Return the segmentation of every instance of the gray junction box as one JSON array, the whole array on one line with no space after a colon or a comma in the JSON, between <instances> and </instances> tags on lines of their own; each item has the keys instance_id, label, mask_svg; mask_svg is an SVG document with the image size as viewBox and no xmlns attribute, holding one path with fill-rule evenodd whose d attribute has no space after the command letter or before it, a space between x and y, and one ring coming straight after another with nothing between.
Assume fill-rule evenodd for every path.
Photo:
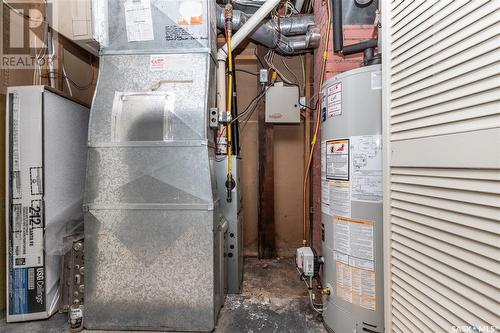
<instances>
[{"instance_id":1,"label":"gray junction box","mask_svg":"<svg viewBox=\"0 0 500 333\"><path fill-rule=\"evenodd\" d=\"M338 333L384 332L383 299L382 196L382 142L381 89L381 65L375 65L345 72L325 82L322 91L322 132L321 155L322 201L322 252L325 261L323 271L323 286L331 289L331 294L322 300L327 308L323 313L325 325L330 331Z\"/></svg>"}]
</instances>

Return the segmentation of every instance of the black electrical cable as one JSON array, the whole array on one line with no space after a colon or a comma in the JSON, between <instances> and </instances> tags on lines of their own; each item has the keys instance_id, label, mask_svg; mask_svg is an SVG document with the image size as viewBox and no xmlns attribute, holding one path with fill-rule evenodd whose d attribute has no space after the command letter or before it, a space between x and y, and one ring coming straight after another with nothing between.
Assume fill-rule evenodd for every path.
<instances>
[{"instance_id":1,"label":"black electrical cable","mask_svg":"<svg viewBox=\"0 0 500 333\"><path fill-rule=\"evenodd\" d=\"M263 97L269 88L271 86L267 86L265 90L262 91L252 99L243 112L239 114L237 118L233 119L232 122L234 122L242 117L246 114L247 114L250 109L253 105L255 103Z\"/></svg>"},{"instance_id":2,"label":"black electrical cable","mask_svg":"<svg viewBox=\"0 0 500 333\"><path fill-rule=\"evenodd\" d=\"M240 72L250 74L248 75L259 76L259 73L255 73L247 70L239 69L235 69L236 72Z\"/></svg>"}]
</instances>

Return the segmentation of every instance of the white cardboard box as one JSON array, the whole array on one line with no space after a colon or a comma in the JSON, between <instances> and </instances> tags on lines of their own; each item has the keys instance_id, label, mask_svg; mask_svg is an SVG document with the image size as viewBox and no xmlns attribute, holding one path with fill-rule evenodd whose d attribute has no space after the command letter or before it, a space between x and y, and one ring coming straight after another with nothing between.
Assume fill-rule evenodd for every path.
<instances>
[{"instance_id":1,"label":"white cardboard box","mask_svg":"<svg viewBox=\"0 0 500 333\"><path fill-rule=\"evenodd\" d=\"M88 108L66 98L43 86L9 87L7 91L6 138L6 234L8 238L7 247L7 322L23 321L47 318L58 310L60 262L62 252L63 237L82 227L82 204L86 161L88 120L89 112Z\"/></svg>"}]
</instances>

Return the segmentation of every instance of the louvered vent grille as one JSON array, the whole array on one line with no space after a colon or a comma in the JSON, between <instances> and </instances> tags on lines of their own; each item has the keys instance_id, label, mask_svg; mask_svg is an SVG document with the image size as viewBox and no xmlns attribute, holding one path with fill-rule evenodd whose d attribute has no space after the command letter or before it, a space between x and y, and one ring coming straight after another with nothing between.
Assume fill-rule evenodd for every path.
<instances>
[{"instance_id":1,"label":"louvered vent grille","mask_svg":"<svg viewBox=\"0 0 500 333\"><path fill-rule=\"evenodd\" d=\"M495 325L500 333L500 14L500 1L415 1L405 0L386 3L383 9L384 71L384 105L386 145L386 177L385 230L386 242L385 251L387 288L386 292L387 332L455 332L461 328L489 329Z\"/></svg>"}]
</instances>

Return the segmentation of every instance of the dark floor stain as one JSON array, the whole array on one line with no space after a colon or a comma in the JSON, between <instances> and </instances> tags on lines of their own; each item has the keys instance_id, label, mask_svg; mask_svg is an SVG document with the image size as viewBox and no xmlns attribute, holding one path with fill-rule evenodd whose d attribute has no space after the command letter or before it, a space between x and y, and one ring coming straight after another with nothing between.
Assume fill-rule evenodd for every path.
<instances>
[{"instance_id":1,"label":"dark floor stain","mask_svg":"<svg viewBox=\"0 0 500 333\"><path fill-rule=\"evenodd\" d=\"M255 258L246 258L244 268L243 294L237 295L227 295L225 304L220 313L217 327L214 332L223 333L326 333L321 321L321 316L312 310L309 304L309 298L303 282L299 279L292 259L259 260ZM64 333L68 332L67 316L63 314L57 314L48 320L24 323L6 324L5 320L0 320L0 332L5 333ZM98 331L86 331L95 333Z\"/></svg>"},{"instance_id":2,"label":"dark floor stain","mask_svg":"<svg viewBox=\"0 0 500 333\"><path fill-rule=\"evenodd\" d=\"M248 257L245 261L243 291L242 295L228 295L220 316L219 323L215 332L226 333L232 332L251 333L261 332L266 333L302 333L306 332L317 333L326 332L321 322L321 316L312 310L309 305L308 295L303 282L299 279L292 259L260 260Z\"/></svg>"}]
</instances>

